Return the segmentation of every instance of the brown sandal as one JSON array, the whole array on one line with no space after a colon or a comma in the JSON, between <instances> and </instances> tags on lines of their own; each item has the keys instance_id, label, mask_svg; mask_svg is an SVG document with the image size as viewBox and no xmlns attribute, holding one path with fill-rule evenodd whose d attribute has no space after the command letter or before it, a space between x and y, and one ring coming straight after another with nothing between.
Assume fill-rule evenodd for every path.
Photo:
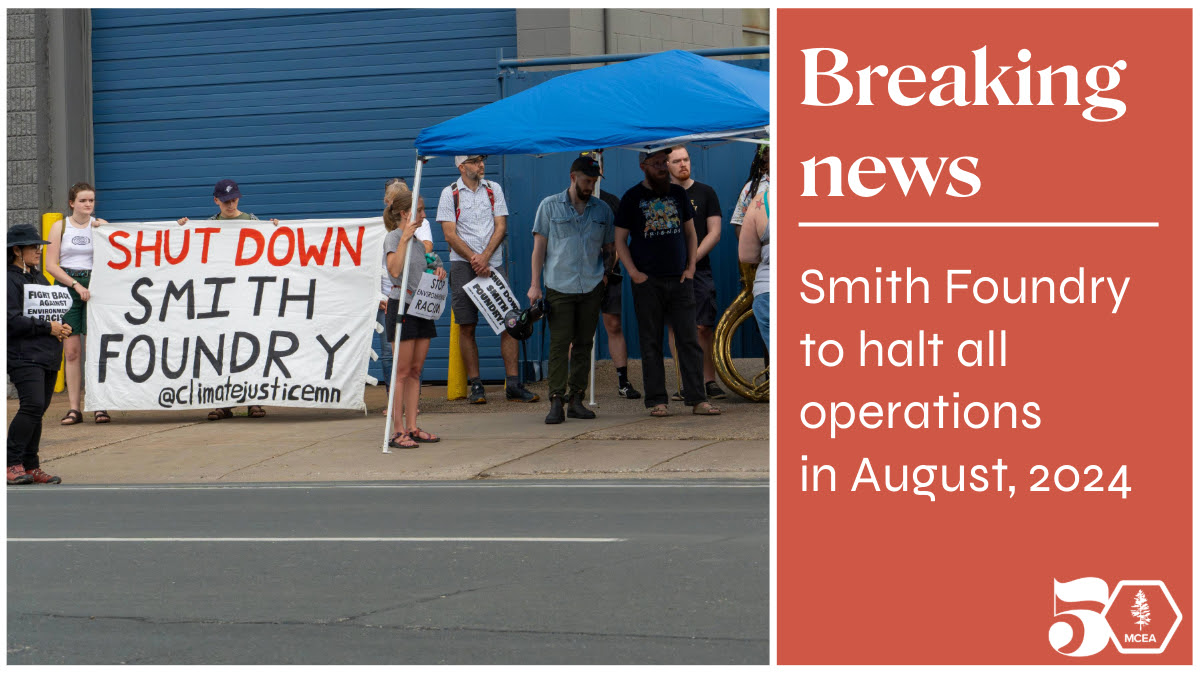
<instances>
[{"instance_id":1,"label":"brown sandal","mask_svg":"<svg viewBox=\"0 0 1200 673\"><path fill-rule=\"evenodd\" d=\"M83 419L80 411L75 409L70 409L61 420L61 425L67 426L81 423Z\"/></svg>"},{"instance_id":2,"label":"brown sandal","mask_svg":"<svg viewBox=\"0 0 1200 673\"><path fill-rule=\"evenodd\" d=\"M440 437L438 436L423 430L418 427L414 431L408 432L414 441L421 443L435 443L440 441Z\"/></svg>"},{"instance_id":3,"label":"brown sandal","mask_svg":"<svg viewBox=\"0 0 1200 673\"><path fill-rule=\"evenodd\" d=\"M671 416L667 405L663 404L659 404L654 406L650 411L650 415L654 417L664 417Z\"/></svg>"},{"instance_id":4,"label":"brown sandal","mask_svg":"<svg viewBox=\"0 0 1200 673\"><path fill-rule=\"evenodd\" d=\"M265 410L262 406L258 405L252 405L247 407L248 415L251 418L261 418L266 416L267 414Z\"/></svg>"},{"instance_id":5,"label":"brown sandal","mask_svg":"<svg viewBox=\"0 0 1200 673\"><path fill-rule=\"evenodd\" d=\"M405 449L414 449L419 448L419 444L415 441L409 433L400 432L394 434L388 443L388 446L392 448Z\"/></svg>"},{"instance_id":6,"label":"brown sandal","mask_svg":"<svg viewBox=\"0 0 1200 673\"><path fill-rule=\"evenodd\" d=\"M700 402L693 406L692 414L697 415L720 415L722 410L708 402Z\"/></svg>"},{"instance_id":7,"label":"brown sandal","mask_svg":"<svg viewBox=\"0 0 1200 673\"><path fill-rule=\"evenodd\" d=\"M232 409L226 408L216 408L208 413L207 418L210 421L214 421L226 419L233 417Z\"/></svg>"},{"instance_id":8,"label":"brown sandal","mask_svg":"<svg viewBox=\"0 0 1200 673\"><path fill-rule=\"evenodd\" d=\"M94 412L94 422L97 424L103 424L108 423L112 420L107 411L102 410Z\"/></svg>"}]
</instances>

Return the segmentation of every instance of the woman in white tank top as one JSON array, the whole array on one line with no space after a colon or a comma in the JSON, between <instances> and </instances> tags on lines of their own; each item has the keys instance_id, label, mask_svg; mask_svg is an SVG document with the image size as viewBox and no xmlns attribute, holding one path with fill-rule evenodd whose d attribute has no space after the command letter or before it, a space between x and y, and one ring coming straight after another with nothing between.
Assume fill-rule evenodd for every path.
<instances>
[{"instance_id":1,"label":"woman in white tank top","mask_svg":"<svg viewBox=\"0 0 1200 673\"><path fill-rule=\"evenodd\" d=\"M64 426L82 422L81 406L82 372L82 336L86 334L86 304L90 297L89 285L93 254L93 226L108 222L94 217L95 201L95 190L89 183L79 182L70 188L68 198L71 213L67 219L55 223L51 229L45 255L45 267L58 284L68 287L73 303L62 321L72 327L72 335L64 341L64 372L69 401L69 410L61 421ZM107 423L111 418L106 411L96 410L94 416L95 423Z\"/></svg>"}]
</instances>

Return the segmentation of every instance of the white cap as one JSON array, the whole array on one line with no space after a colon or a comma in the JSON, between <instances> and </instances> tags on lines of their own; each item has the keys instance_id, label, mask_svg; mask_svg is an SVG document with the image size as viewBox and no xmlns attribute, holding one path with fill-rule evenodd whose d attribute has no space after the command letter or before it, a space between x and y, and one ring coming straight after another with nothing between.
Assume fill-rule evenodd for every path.
<instances>
[{"instance_id":1,"label":"white cap","mask_svg":"<svg viewBox=\"0 0 1200 673\"><path fill-rule=\"evenodd\" d=\"M467 155L457 155L454 157L454 161L456 168L458 167L470 157Z\"/></svg>"}]
</instances>

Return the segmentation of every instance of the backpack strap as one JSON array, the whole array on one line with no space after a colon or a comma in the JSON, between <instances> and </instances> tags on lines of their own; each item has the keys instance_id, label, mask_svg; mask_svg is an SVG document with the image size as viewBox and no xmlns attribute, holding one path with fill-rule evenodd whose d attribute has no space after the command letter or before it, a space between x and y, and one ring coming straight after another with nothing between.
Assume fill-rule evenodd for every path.
<instances>
[{"instance_id":1,"label":"backpack strap","mask_svg":"<svg viewBox=\"0 0 1200 673\"><path fill-rule=\"evenodd\" d=\"M457 224L460 218L459 193L457 180L451 184L451 187L455 212L455 223ZM491 183L485 179L481 181L487 192L489 198L493 219L495 216L495 195Z\"/></svg>"}]
</instances>

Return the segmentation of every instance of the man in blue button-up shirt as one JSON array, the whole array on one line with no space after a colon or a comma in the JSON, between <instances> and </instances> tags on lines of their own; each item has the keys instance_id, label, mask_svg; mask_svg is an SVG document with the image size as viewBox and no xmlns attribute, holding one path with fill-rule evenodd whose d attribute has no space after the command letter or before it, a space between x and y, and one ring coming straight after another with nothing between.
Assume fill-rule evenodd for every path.
<instances>
[{"instance_id":1,"label":"man in blue button-up shirt","mask_svg":"<svg viewBox=\"0 0 1200 673\"><path fill-rule=\"evenodd\" d=\"M534 243L529 298L532 302L542 298L541 283L544 269L551 336L548 373L551 409L545 420L547 424L562 423L565 416L588 419L596 415L583 404L583 396L588 384L591 350L605 291L604 254L611 251L614 243L613 214L610 208L593 194L600 169L594 158L581 156L571 164L569 188L564 192L546 197L538 207L533 226Z\"/></svg>"}]
</instances>

